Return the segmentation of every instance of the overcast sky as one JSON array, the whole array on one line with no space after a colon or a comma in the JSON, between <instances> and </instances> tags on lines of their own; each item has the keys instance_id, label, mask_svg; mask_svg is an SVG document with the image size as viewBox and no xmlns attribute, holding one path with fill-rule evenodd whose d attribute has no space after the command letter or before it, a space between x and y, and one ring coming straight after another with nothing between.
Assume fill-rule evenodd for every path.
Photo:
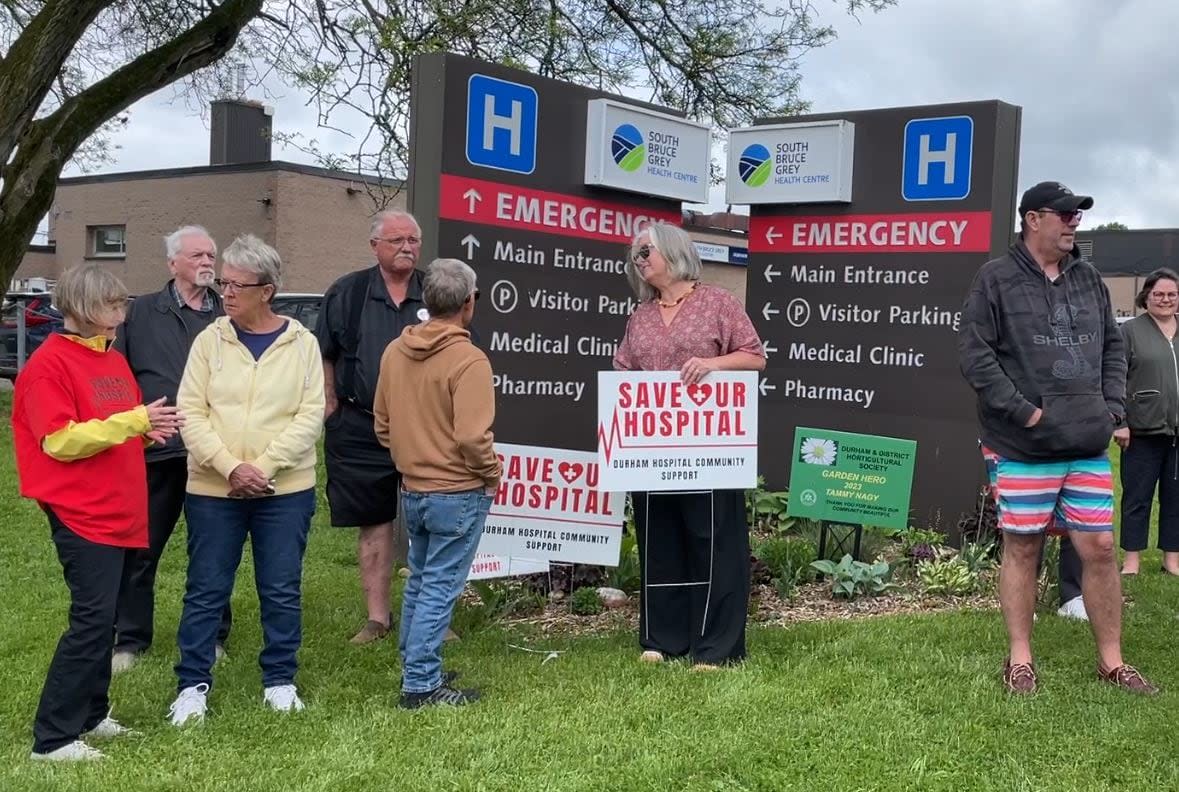
<instances>
[{"instance_id":1,"label":"overcast sky","mask_svg":"<svg viewBox=\"0 0 1179 792\"><path fill-rule=\"evenodd\" d=\"M855 20L838 13L838 4L816 0L823 21L836 25L840 39L804 58L802 91L817 113L960 101L998 99L1023 107L1019 190L1043 179L1055 179L1096 198L1083 227L1115 219L1135 228L1179 226L1179 48L1179 2L1172 0L900 0L898 7ZM116 137L118 161L105 172L202 165L208 162L207 126L193 110L166 91L134 106L129 128ZM296 92L275 86L275 130L298 131L317 139L324 150L349 151L347 138L315 127L315 113ZM310 162L305 154L276 146L275 158ZM723 189L714 189L711 208L723 208Z\"/></svg>"}]
</instances>

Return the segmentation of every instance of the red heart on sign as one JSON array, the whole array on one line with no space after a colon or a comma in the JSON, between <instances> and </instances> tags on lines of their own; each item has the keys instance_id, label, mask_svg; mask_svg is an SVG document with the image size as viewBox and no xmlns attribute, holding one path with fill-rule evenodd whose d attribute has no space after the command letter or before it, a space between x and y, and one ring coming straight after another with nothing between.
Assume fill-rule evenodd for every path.
<instances>
[{"instance_id":1,"label":"red heart on sign","mask_svg":"<svg viewBox=\"0 0 1179 792\"><path fill-rule=\"evenodd\" d=\"M571 484L581 477L585 467L580 463L575 463L561 462L558 467L558 471L567 482Z\"/></svg>"},{"instance_id":2,"label":"red heart on sign","mask_svg":"<svg viewBox=\"0 0 1179 792\"><path fill-rule=\"evenodd\" d=\"M687 387L687 393L690 399L699 406L703 406L710 398L712 394L712 386L708 384L692 384Z\"/></svg>"}]
</instances>

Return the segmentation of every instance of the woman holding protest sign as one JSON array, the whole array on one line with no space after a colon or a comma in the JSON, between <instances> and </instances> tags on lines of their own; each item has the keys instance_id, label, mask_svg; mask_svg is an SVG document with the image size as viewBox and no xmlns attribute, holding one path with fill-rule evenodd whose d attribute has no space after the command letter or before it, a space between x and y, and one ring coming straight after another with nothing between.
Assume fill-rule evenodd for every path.
<instances>
[{"instance_id":1,"label":"woman holding protest sign","mask_svg":"<svg viewBox=\"0 0 1179 792\"><path fill-rule=\"evenodd\" d=\"M673 492L632 492L641 573L640 642L643 661L660 662L667 658L688 656L698 670L741 661L745 655L745 628L749 591L749 538L742 490L697 490ZM633 239L625 273L640 302L631 317L613 362L615 369L633 371L678 371L685 385L698 384L713 371L763 370L766 363L762 344L741 303L726 290L700 283L702 265L692 239L680 228L660 222L649 225Z\"/></svg>"}]
</instances>

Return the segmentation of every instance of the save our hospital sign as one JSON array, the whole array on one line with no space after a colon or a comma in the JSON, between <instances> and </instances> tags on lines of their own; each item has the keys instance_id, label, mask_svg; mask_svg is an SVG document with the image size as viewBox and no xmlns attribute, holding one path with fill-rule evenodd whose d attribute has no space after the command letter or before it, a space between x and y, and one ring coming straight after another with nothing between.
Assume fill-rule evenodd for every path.
<instances>
[{"instance_id":1,"label":"save our hospital sign","mask_svg":"<svg viewBox=\"0 0 1179 792\"><path fill-rule=\"evenodd\" d=\"M479 547L480 552L512 559L513 564L551 561L617 566L620 553L625 494L601 487L598 461L594 453L514 444L496 443L496 451L503 466L503 476L489 512Z\"/></svg>"},{"instance_id":2,"label":"save our hospital sign","mask_svg":"<svg viewBox=\"0 0 1179 792\"><path fill-rule=\"evenodd\" d=\"M747 489L757 485L758 376L756 372L715 372L698 384L684 385L678 372L603 372L598 375L598 462L600 466L600 486L606 490L665 491L700 489Z\"/></svg>"}]
</instances>

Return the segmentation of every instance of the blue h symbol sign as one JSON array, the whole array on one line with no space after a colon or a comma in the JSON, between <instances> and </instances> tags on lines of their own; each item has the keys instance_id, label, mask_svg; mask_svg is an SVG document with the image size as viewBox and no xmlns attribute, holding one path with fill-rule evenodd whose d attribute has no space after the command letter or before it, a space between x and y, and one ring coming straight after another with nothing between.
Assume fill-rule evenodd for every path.
<instances>
[{"instance_id":1,"label":"blue h symbol sign","mask_svg":"<svg viewBox=\"0 0 1179 792\"><path fill-rule=\"evenodd\" d=\"M466 155L470 164L501 170L529 174L535 170L537 133L538 99L536 91L532 87L476 74L470 77L468 85Z\"/></svg>"},{"instance_id":2,"label":"blue h symbol sign","mask_svg":"<svg viewBox=\"0 0 1179 792\"><path fill-rule=\"evenodd\" d=\"M906 201L957 200L966 198L970 193L973 138L973 120L969 115L943 118L915 119L905 124L902 177L902 195Z\"/></svg>"}]
</instances>

